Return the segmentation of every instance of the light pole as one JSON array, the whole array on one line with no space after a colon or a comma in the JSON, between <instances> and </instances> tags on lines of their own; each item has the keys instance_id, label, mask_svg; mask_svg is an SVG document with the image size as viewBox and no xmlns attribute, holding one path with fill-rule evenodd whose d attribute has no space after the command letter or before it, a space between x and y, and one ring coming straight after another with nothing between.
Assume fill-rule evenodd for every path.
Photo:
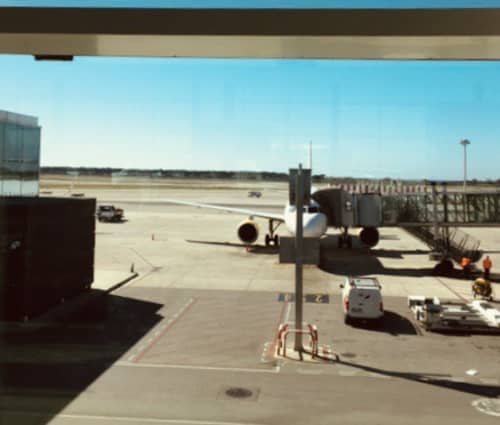
<instances>
[{"instance_id":1,"label":"light pole","mask_svg":"<svg viewBox=\"0 0 500 425\"><path fill-rule=\"evenodd\" d=\"M298 170L295 183L296 185L296 223L295 246L295 324L295 328L298 330L302 330L303 307L303 216L304 194L304 176L302 166L302 164L299 164ZM299 353L299 356L302 361L302 353L303 349L301 332L295 332L295 351Z\"/></svg>"},{"instance_id":2,"label":"light pole","mask_svg":"<svg viewBox=\"0 0 500 425\"><path fill-rule=\"evenodd\" d=\"M471 143L468 139L464 139L459 142L464 148L464 172L463 189L464 195L466 192L467 170L467 145L470 145Z\"/></svg>"}]
</instances>

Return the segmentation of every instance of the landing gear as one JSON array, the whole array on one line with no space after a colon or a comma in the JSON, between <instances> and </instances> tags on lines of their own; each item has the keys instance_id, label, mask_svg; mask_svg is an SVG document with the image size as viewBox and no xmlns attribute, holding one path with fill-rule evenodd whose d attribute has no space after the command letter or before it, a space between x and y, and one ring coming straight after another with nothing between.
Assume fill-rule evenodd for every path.
<instances>
[{"instance_id":1,"label":"landing gear","mask_svg":"<svg viewBox=\"0 0 500 425\"><path fill-rule=\"evenodd\" d=\"M279 245L279 236L275 233L282 221L278 221L271 219L269 221L269 233L265 235L265 245L268 246L274 245L272 246L278 247Z\"/></svg>"},{"instance_id":2,"label":"landing gear","mask_svg":"<svg viewBox=\"0 0 500 425\"><path fill-rule=\"evenodd\" d=\"M343 248L341 247L345 246L348 248L352 248L352 236L348 234L348 228L344 226L343 231L339 236L338 241L338 248Z\"/></svg>"}]
</instances>

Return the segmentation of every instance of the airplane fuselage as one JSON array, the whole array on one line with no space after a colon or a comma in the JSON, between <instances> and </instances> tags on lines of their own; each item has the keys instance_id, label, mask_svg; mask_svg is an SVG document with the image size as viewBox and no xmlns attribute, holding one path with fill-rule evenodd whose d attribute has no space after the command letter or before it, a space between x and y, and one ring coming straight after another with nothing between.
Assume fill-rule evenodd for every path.
<instances>
[{"instance_id":1,"label":"airplane fuselage","mask_svg":"<svg viewBox=\"0 0 500 425\"><path fill-rule=\"evenodd\" d=\"M326 215L318 211L318 206L314 204L304 206L303 219L303 236L312 238L315 237L319 237L326 233L327 229L327 219ZM284 222L287 229L294 236L296 232L296 221L297 217L296 215L297 211L294 205L286 204L284 211Z\"/></svg>"}]
</instances>

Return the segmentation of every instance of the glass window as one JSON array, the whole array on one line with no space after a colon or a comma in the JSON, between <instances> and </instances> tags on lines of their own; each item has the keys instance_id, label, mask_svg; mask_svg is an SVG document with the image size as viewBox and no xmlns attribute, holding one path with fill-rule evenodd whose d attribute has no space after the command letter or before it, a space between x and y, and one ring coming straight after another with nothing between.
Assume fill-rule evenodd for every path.
<instances>
[{"instance_id":1,"label":"glass window","mask_svg":"<svg viewBox=\"0 0 500 425\"><path fill-rule=\"evenodd\" d=\"M40 129L36 128L23 128L23 152L22 157L24 162L38 164L40 159Z\"/></svg>"},{"instance_id":2,"label":"glass window","mask_svg":"<svg viewBox=\"0 0 500 425\"><path fill-rule=\"evenodd\" d=\"M444 423L462 423L466 414L482 422L472 402L481 399L481 406L493 406L493 400L482 400L498 393L500 339L487 334L466 338L422 332L408 307L408 295L472 297L469 278L447 256L458 252L444 251L442 264L430 259L428 245L447 250L451 240L477 255L479 240L496 264L500 264L500 228L471 227L439 232L439 245L434 235L429 180L447 183L448 199L440 192L439 218L449 213L466 225L469 209L477 224L488 214L500 219L500 117L500 62L458 62L77 58L72 63L36 62L31 57L0 55L2 109L38 117L41 129L28 120L0 124L0 160L3 195L21 194L36 202L88 203L92 208L39 213L29 216L32 239L0 234L0 285L4 285L2 261L18 269L10 276L31 278L35 293L20 285L0 286L0 314L12 306L3 289L28 296L22 308L54 296L66 315L41 328L0 326L0 368L8 380L0 395L10 398L0 406L0 417L23 417L34 423L64 422L222 424L281 423L293 416L294 423L329 424L334 416L346 423L362 423L369 415L359 413L360 398L385 392L367 403L371 423L422 422L416 413L415 393L435 402L424 411ZM279 325L294 322L293 265L296 207L289 208L289 169L297 167L311 163L314 186L321 191L303 211L318 215L307 224L305 249L322 249L302 258L319 264L304 268L304 322L318 327L321 358L289 359L277 352ZM377 277L383 289L370 308L370 322L358 321L353 331L339 285L348 275ZM68 277L81 267L85 286ZM404 226L414 216L424 223L416 229ZM441 266L451 271L445 279L434 276ZM17 210L7 220L23 226ZM0 231L6 221L0 200ZM392 222L378 220L388 209ZM473 274L482 275L481 262L477 262ZM288 416L280 417L278 408L285 405ZM57 271L48 281L39 276ZM20 314L16 321L32 320Z\"/></svg>"},{"instance_id":3,"label":"glass window","mask_svg":"<svg viewBox=\"0 0 500 425\"><path fill-rule=\"evenodd\" d=\"M16 124L7 123L6 126L4 153L4 159L10 162L14 161L18 162L22 161L22 154L23 134L20 128Z\"/></svg>"}]
</instances>

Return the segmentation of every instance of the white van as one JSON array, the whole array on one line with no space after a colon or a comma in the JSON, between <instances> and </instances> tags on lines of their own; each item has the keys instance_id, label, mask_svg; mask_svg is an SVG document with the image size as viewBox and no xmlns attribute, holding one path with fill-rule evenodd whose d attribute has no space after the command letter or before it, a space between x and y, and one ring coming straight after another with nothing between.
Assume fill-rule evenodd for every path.
<instances>
[{"instance_id":1,"label":"white van","mask_svg":"<svg viewBox=\"0 0 500 425\"><path fill-rule=\"evenodd\" d=\"M348 324L352 323L353 319L366 319L376 321L378 325L382 322L384 314L383 303L381 291L381 286L377 278L371 277L346 277L345 283L340 285L342 289L342 301L344 316L344 322Z\"/></svg>"}]
</instances>

